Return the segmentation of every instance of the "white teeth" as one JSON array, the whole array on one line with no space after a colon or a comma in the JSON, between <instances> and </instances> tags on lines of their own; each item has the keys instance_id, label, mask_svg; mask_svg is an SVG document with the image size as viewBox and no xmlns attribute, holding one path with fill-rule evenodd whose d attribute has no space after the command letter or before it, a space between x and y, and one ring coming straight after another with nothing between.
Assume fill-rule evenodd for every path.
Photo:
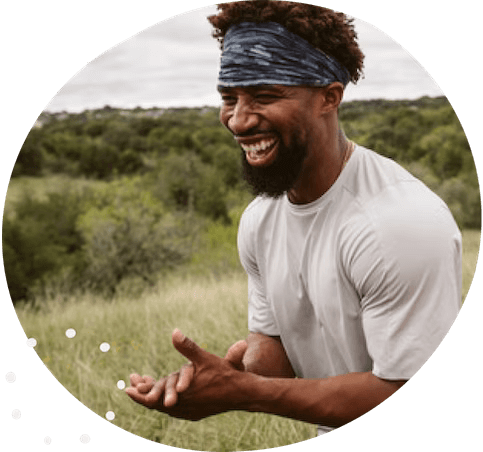
<instances>
[{"instance_id":1,"label":"white teeth","mask_svg":"<svg viewBox=\"0 0 483 452\"><path fill-rule=\"evenodd\" d=\"M264 151L273 145L275 141L274 139L270 140L264 140L256 144L249 145L241 144L242 149L246 152L251 152L249 153L257 154Z\"/></svg>"}]
</instances>

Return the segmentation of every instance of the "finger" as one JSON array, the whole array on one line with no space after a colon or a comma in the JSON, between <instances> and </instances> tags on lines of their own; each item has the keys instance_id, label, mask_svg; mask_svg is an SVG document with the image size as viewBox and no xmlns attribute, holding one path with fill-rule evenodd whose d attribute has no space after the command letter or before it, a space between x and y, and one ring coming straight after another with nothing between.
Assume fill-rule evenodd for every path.
<instances>
[{"instance_id":1,"label":"finger","mask_svg":"<svg viewBox=\"0 0 483 452\"><path fill-rule=\"evenodd\" d=\"M166 382L164 400L164 406L168 407L172 407L177 403L178 399L178 395L176 389L176 385L178 381L179 375L179 371L168 376Z\"/></svg>"},{"instance_id":2,"label":"finger","mask_svg":"<svg viewBox=\"0 0 483 452\"><path fill-rule=\"evenodd\" d=\"M195 364L200 361L208 355L208 353L200 347L193 341L185 336L178 329L174 329L172 336L172 341L175 348L184 356L190 361Z\"/></svg>"},{"instance_id":3,"label":"finger","mask_svg":"<svg viewBox=\"0 0 483 452\"><path fill-rule=\"evenodd\" d=\"M166 378L162 378L156 382L148 393L144 395L145 405L152 408L158 405L162 405L161 401L163 397L164 392L166 383Z\"/></svg>"},{"instance_id":4,"label":"finger","mask_svg":"<svg viewBox=\"0 0 483 452\"><path fill-rule=\"evenodd\" d=\"M144 378L137 374L131 374L130 377L130 383L132 387L137 387L138 384L143 383L144 383Z\"/></svg>"},{"instance_id":5,"label":"finger","mask_svg":"<svg viewBox=\"0 0 483 452\"><path fill-rule=\"evenodd\" d=\"M136 402L144 405L144 395L140 394L135 387L129 387L125 389L125 393L129 396Z\"/></svg>"},{"instance_id":6,"label":"finger","mask_svg":"<svg viewBox=\"0 0 483 452\"><path fill-rule=\"evenodd\" d=\"M149 376L143 376L144 382L137 385L137 390L141 393L145 394L149 392L153 387L156 382L157 381L153 378Z\"/></svg>"},{"instance_id":7,"label":"finger","mask_svg":"<svg viewBox=\"0 0 483 452\"><path fill-rule=\"evenodd\" d=\"M145 398L146 396L138 391L137 388L133 387L129 387L125 389L125 393L133 400L138 403L146 407L150 408L150 407L146 402Z\"/></svg>"},{"instance_id":8,"label":"finger","mask_svg":"<svg viewBox=\"0 0 483 452\"><path fill-rule=\"evenodd\" d=\"M183 365L181 369L180 369L178 381L175 388L178 393L185 391L189 387L194 375L194 367L192 363L187 364Z\"/></svg>"}]
</instances>

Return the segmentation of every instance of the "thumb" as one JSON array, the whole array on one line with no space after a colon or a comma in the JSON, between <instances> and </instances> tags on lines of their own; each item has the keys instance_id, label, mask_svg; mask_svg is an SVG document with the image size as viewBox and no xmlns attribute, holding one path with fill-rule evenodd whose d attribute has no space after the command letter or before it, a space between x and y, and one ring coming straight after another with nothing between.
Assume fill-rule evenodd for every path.
<instances>
[{"instance_id":1,"label":"thumb","mask_svg":"<svg viewBox=\"0 0 483 452\"><path fill-rule=\"evenodd\" d=\"M193 341L187 337L182 334L180 330L175 329L172 334L172 342L177 351L187 358L190 361L194 363L199 362L206 356L207 352L200 347Z\"/></svg>"},{"instance_id":2,"label":"thumb","mask_svg":"<svg viewBox=\"0 0 483 452\"><path fill-rule=\"evenodd\" d=\"M244 366L242 360L248 347L246 340L241 340L232 345L228 350L225 356L225 360L229 361L237 370L244 370Z\"/></svg>"}]
</instances>

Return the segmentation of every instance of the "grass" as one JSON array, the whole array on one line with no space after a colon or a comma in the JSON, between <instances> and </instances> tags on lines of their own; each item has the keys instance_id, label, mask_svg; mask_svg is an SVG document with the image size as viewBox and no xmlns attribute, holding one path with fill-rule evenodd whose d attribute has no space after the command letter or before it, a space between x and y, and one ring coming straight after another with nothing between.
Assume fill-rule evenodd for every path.
<instances>
[{"instance_id":1,"label":"grass","mask_svg":"<svg viewBox=\"0 0 483 452\"><path fill-rule=\"evenodd\" d=\"M231 344L247 335L246 322L246 285L244 275L237 274L218 281L198 278L194 280L173 278L138 299L120 297L108 303L91 295L79 296L65 301L58 299L48 300L39 308L25 306L17 310L19 318L28 336L37 339L36 351L49 369L64 386L84 404L103 418L109 410L115 413L114 424L139 436L168 445L188 449L218 451L248 450L278 447L307 439L316 435L314 426L270 415L232 412L193 423L172 418L136 405L116 385L122 379L128 384L129 374L133 372L159 377L179 368L186 360L171 347L170 334L176 326L203 347L218 355L223 355ZM100 352L99 345L106 341L111 347L107 353ZM76 329L76 336L70 340L65 333L68 328Z\"/></svg>"},{"instance_id":2,"label":"grass","mask_svg":"<svg viewBox=\"0 0 483 452\"><path fill-rule=\"evenodd\" d=\"M192 277L185 273L181 276L174 276L136 297L121 294L109 303L91 294L73 296L66 299L54 296L36 305L17 305L17 313L27 336L37 339L36 351L45 364L61 383L85 405L102 417L109 411L113 411L116 417L112 422L125 430L153 441L180 448L212 451L257 450L281 446L309 439L315 435L315 426L261 413L230 412L194 423L170 418L160 413L147 410L133 403L117 386L119 379L128 383L129 374L133 372L159 377L179 368L186 361L171 347L170 334L176 326L203 347L218 355L223 355L230 345L246 335L246 281L243 274L237 273L220 278ZM480 236L480 231L463 231L463 298L468 291L476 266ZM98 347L104 342L110 343L110 350L104 354ZM70 340L65 333L70 327L76 330L76 336Z\"/></svg>"},{"instance_id":3,"label":"grass","mask_svg":"<svg viewBox=\"0 0 483 452\"><path fill-rule=\"evenodd\" d=\"M462 290L463 300L465 299L473 279L477 263L480 244L480 236L481 234L479 230L463 230L463 258L462 273L463 279Z\"/></svg>"}]
</instances>

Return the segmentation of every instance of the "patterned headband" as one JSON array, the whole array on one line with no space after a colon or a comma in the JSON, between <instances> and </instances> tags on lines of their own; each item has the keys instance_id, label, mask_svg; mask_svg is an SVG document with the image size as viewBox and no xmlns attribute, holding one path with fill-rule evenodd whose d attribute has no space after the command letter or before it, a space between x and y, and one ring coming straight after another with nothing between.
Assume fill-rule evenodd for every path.
<instances>
[{"instance_id":1,"label":"patterned headband","mask_svg":"<svg viewBox=\"0 0 483 452\"><path fill-rule=\"evenodd\" d=\"M304 39L290 32L280 24L274 22L258 23L245 22L230 27L225 36L218 82L218 88L260 85L291 85L324 86L337 81L341 82L345 86L350 80L350 73L332 57L315 48Z\"/></svg>"}]
</instances>

